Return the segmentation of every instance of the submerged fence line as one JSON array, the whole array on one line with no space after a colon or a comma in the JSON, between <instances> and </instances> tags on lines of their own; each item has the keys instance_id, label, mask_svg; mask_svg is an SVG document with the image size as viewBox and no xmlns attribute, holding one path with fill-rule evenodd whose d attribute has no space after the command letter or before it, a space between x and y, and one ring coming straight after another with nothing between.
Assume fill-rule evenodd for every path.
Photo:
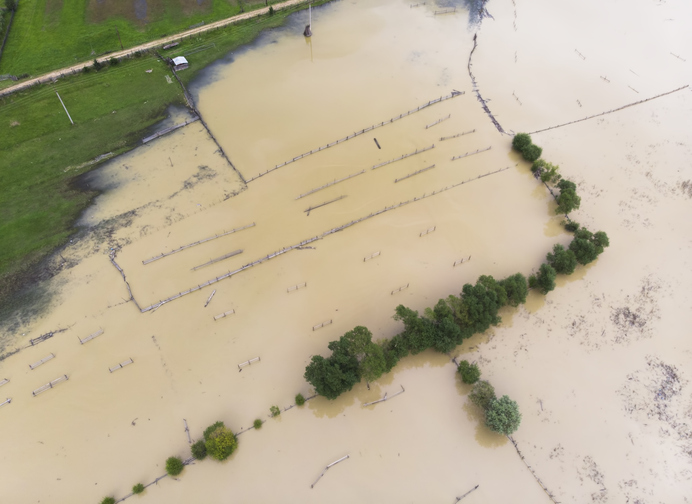
<instances>
[{"instance_id":1,"label":"submerged fence line","mask_svg":"<svg viewBox=\"0 0 692 504\"><path fill-rule=\"evenodd\" d=\"M371 167L371 171L376 169L387 165L407 158L424 152L435 148L434 143L430 146L422 149L416 149L413 153L404 154L399 157L377 164Z\"/></svg>"},{"instance_id":2,"label":"submerged fence line","mask_svg":"<svg viewBox=\"0 0 692 504\"><path fill-rule=\"evenodd\" d=\"M247 264L237 269L218 276L198 285L155 303L145 308L140 308L136 303L137 308L143 313L157 309L163 305L189 294L200 290L262 263L277 257L293 250L302 248L304 246L333 234L344 230L359 223L400 207L428 198L468 183L474 181L508 170L509 166L500 169L482 174L442 188L431 193L425 193L421 196L394 204L390 206L386 206L382 209L328 230L319 235L306 239L296 244L281 249ZM125 275L115 262L111 259L121 273L125 280ZM130 294L129 284L127 284Z\"/></svg>"},{"instance_id":3,"label":"submerged fence line","mask_svg":"<svg viewBox=\"0 0 692 504\"><path fill-rule=\"evenodd\" d=\"M397 183L404 180L431 169L435 168L436 164L434 164L430 166L414 172L407 175L401 178L395 179L393 183Z\"/></svg>"},{"instance_id":4,"label":"submerged fence line","mask_svg":"<svg viewBox=\"0 0 692 504\"><path fill-rule=\"evenodd\" d=\"M622 110L626 108L644 103L670 94L680 91L689 87L689 85L686 85L679 88L648 98L631 103L620 107L597 114L589 116L576 120L565 123L542 129L530 132L530 134L534 134L554 129L584 121L594 118L610 114Z\"/></svg>"},{"instance_id":5,"label":"submerged fence line","mask_svg":"<svg viewBox=\"0 0 692 504\"><path fill-rule=\"evenodd\" d=\"M513 445L517 453L520 457L522 461L526 466L529 470L535 479L544 491L554 504L560 504L549 490L543 483L532 468L526 461L524 456L521 452L516 441L512 437L508 435L507 437Z\"/></svg>"},{"instance_id":6,"label":"submerged fence line","mask_svg":"<svg viewBox=\"0 0 692 504\"><path fill-rule=\"evenodd\" d=\"M487 151L491 149L491 146L488 147L484 149L479 149L475 151L471 152L466 152L465 154L457 156L453 156L451 160L453 161L456 160L470 156L483 152Z\"/></svg>"},{"instance_id":7,"label":"submerged fence line","mask_svg":"<svg viewBox=\"0 0 692 504\"><path fill-rule=\"evenodd\" d=\"M211 237L208 237L189 244L184 245L178 248L168 252L162 253L159 255L142 261L143 264L146 265L152 262L168 256L179 252L188 248L196 246L218 238L244 230L255 226L257 224L254 223L247 225L217 234Z\"/></svg>"},{"instance_id":8,"label":"submerged fence line","mask_svg":"<svg viewBox=\"0 0 692 504\"><path fill-rule=\"evenodd\" d=\"M82 345L87 342L99 336L104 333L104 329L99 329L99 330L86 337L82 339L78 337L79 340Z\"/></svg>"},{"instance_id":9,"label":"submerged fence line","mask_svg":"<svg viewBox=\"0 0 692 504\"><path fill-rule=\"evenodd\" d=\"M196 270L215 263L222 261L231 257L233 257L242 253L244 249L239 249L213 259L211 259L207 262L200 265L195 266L190 270L195 271Z\"/></svg>"},{"instance_id":10,"label":"submerged fence line","mask_svg":"<svg viewBox=\"0 0 692 504\"><path fill-rule=\"evenodd\" d=\"M469 134L474 133L477 131L474 129L469 131L456 134L451 136L443 137L440 138L440 141L444 141L450 139L452 139L463 136Z\"/></svg>"},{"instance_id":11,"label":"submerged fence line","mask_svg":"<svg viewBox=\"0 0 692 504\"><path fill-rule=\"evenodd\" d=\"M308 156L329 148L373 130L387 125L433 105L437 103L463 95L465 91L452 91L452 93L430 101L416 108L382 122L363 129L345 137L297 156L292 159L277 165L276 166L258 174L257 176L247 179L247 184L282 167Z\"/></svg>"},{"instance_id":12,"label":"submerged fence line","mask_svg":"<svg viewBox=\"0 0 692 504\"><path fill-rule=\"evenodd\" d=\"M349 458L351 456L347 455L327 465L325 468L315 481L311 486L311 488L315 488L314 487L317 483L324 475L328 469L341 462Z\"/></svg>"},{"instance_id":13,"label":"submerged fence line","mask_svg":"<svg viewBox=\"0 0 692 504\"><path fill-rule=\"evenodd\" d=\"M315 210L316 209L327 205L341 200L347 197L347 195L341 195L341 196L314 206L311 206L303 211L305 213L309 216L311 211Z\"/></svg>"},{"instance_id":14,"label":"submerged fence line","mask_svg":"<svg viewBox=\"0 0 692 504\"><path fill-rule=\"evenodd\" d=\"M341 182L365 173L367 171L364 169L357 173L352 174L340 179L336 179L323 185L319 187L302 194L295 198L297 200L307 196Z\"/></svg>"},{"instance_id":15,"label":"submerged fence line","mask_svg":"<svg viewBox=\"0 0 692 504\"><path fill-rule=\"evenodd\" d=\"M382 402L384 402L392 398L405 392L404 386L400 386L402 390L388 397L388 393L385 393L384 397L380 399L370 402L362 404L362 407L366 407L372 405Z\"/></svg>"},{"instance_id":16,"label":"submerged fence line","mask_svg":"<svg viewBox=\"0 0 692 504\"><path fill-rule=\"evenodd\" d=\"M425 126L425 129L428 129L446 120L451 118L451 114L450 114L447 116L437 120L430 124Z\"/></svg>"}]
</instances>

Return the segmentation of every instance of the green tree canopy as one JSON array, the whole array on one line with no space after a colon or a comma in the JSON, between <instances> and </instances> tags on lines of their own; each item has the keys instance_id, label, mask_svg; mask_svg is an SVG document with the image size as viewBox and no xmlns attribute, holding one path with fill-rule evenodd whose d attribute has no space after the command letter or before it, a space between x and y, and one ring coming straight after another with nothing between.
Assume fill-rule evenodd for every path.
<instances>
[{"instance_id":1,"label":"green tree canopy","mask_svg":"<svg viewBox=\"0 0 692 504\"><path fill-rule=\"evenodd\" d=\"M605 232L600 231L594 234L583 227L575 231L574 237L568 248L574 253L577 260L580 264L588 264L596 259L603 251L605 247L609 246L609 240Z\"/></svg>"},{"instance_id":2,"label":"green tree canopy","mask_svg":"<svg viewBox=\"0 0 692 504\"><path fill-rule=\"evenodd\" d=\"M528 294L528 290L527 279L520 273L515 273L517 274L507 277L499 282L506 294L507 300L506 304L516 307L520 304L524 303Z\"/></svg>"},{"instance_id":3,"label":"green tree canopy","mask_svg":"<svg viewBox=\"0 0 692 504\"><path fill-rule=\"evenodd\" d=\"M523 133L519 133L514 136L512 143L512 147L516 150L520 152L527 146L532 144L532 140L529 134Z\"/></svg>"},{"instance_id":4,"label":"green tree canopy","mask_svg":"<svg viewBox=\"0 0 692 504\"><path fill-rule=\"evenodd\" d=\"M557 204L556 213L560 213L567 214L574 210L578 209L580 206L581 199L576 192L576 184L566 179L562 179L557 185L560 190L560 194L557 198Z\"/></svg>"},{"instance_id":5,"label":"green tree canopy","mask_svg":"<svg viewBox=\"0 0 692 504\"><path fill-rule=\"evenodd\" d=\"M573 251L568 249L565 249L563 245L559 244L555 244L552 253L548 253L546 257L548 262L555 270L559 274L571 275L575 270L577 263L576 257Z\"/></svg>"},{"instance_id":6,"label":"green tree canopy","mask_svg":"<svg viewBox=\"0 0 692 504\"><path fill-rule=\"evenodd\" d=\"M238 445L236 437L231 430L222 425L217 427L214 431L210 433L205 445L208 455L217 460L222 461L226 459L234 452Z\"/></svg>"},{"instance_id":7,"label":"green tree canopy","mask_svg":"<svg viewBox=\"0 0 692 504\"><path fill-rule=\"evenodd\" d=\"M467 360L462 360L459 364L458 371L461 376L463 382L467 384L472 384L476 383L479 379L481 374L480 370L476 364L470 364Z\"/></svg>"},{"instance_id":8,"label":"green tree canopy","mask_svg":"<svg viewBox=\"0 0 692 504\"><path fill-rule=\"evenodd\" d=\"M355 356L359 361L364 357L366 349L372 342L372 334L365 326L358 326L344 334L341 338L349 354Z\"/></svg>"},{"instance_id":9,"label":"green tree canopy","mask_svg":"<svg viewBox=\"0 0 692 504\"><path fill-rule=\"evenodd\" d=\"M524 147L521 151L523 158L527 161L532 163L539 159L542 153L542 148L534 144L531 144Z\"/></svg>"},{"instance_id":10,"label":"green tree canopy","mask_svg":"<svg viewBox=\"0 0 692 504\"><path fill-rule=\"evenodd\" d=\"M485 411L487 410L492 402L496 400L496 397L494 388L487 380L482 380L477 382L476 382L469 396L471 402Z\"/></svg>"},{"instance_id":11,"label":"green tree canopy","mask_svg":"<svg viewBox=\"0 0 692 504\"><path fill-rule=\"evenodd\" d=\"M534 173L538 172L540 174L540 178L542 182L553 184L557 184L560 180L561 176L559 173L559 166L548 162L542 159L537 159L532 165L531 169Z\"/></svg>"},{"instance_id":12,"label":"green tree canopy","mask_svg":"<svg viewBox=\"0 0 692 504\"><path fill-rule=\"evenodd\" d=\"M555 285L556 271L552 266L544 262L539 269L538 273L529 277L529 287L538 289L544 295L555 289Z\"/></svg>"},{"instance_id":13,"label":"green tree canopy","mask_svg":"<svg viewBox=\"0 0 692 504\"><path fill-rule=\"evenodd\" d=\"M461 329L463 338L467 338L476 333L482 333L492 325L497 325L501 320L497 314L498 310L508 302L507 294L503 287L490 276L481 276L475 285L464 284L460 297L450 296L446 301L453 313L455 321Z\"/></svg>"},{"instance_id":14,"label":"green tree canopy","mask_svg":"<svg viewBox=\"0 0 692 504\"><path fill-rule=\"evenodd\" d=\"M370 342L365 350L363 359L360 362L360 374L366 381L371 382L376 380L385 373L387 366L383 349L380 345Z\"/></svg>"},{"instance_id":15,"label":"green tree canopy","mask_svg":"<svg viewBox=\"0 0 692 504\"><path fill-rule=\"evenodd\" d=\"M167 473L171 476L177 476L183 471L184 467L183 461L179 457L171 456L166 461L166 469Z\"/></svg>"},{"instance_id":16,"label":"green tree canopy","mask_svg":"<svg viewBox=\"0 0 692 504\"><path fill-rule=\"evenodd\" d=\"M486 426L495 432L508 436L515 432L518 428L522 419L517 403L505 395L499 399L492 401L486 411Z\"/></svg>"}]
</instances>

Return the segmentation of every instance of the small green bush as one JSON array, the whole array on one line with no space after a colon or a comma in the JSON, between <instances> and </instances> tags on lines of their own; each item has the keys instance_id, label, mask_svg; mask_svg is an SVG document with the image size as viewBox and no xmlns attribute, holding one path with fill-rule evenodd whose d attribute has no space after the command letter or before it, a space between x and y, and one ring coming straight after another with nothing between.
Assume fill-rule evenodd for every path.
<instances>
[{"instance_id":1,"label":"small green bush","mask_svg":"<svg viewBox=\"0 0 692 504\"><path fill-rule=\"evenodd\" d=\"M94 70L98 71L103 68L104 65L96 59L95 58L92 66Z\"/></svg>"},{"instance_id":2,"label":"small green bush","mask_svg":"<svg viewBox=\"0 0 692 504\"><path fill-rule=\"evenodd\" d=\"M478 367L475 363L471 365L468 361L464 360L460 362L458 367L458 371L461 376L463 382L467 384L474 384L479 380L481 373Z\"/></svg>"},{"instance_id":3,"label":"small green bush","mask_svg":"<svg viewBox=\"0 0 692 504\"><path fill-rule=\"evenodd\" d=\"M564 225L565 230L569 231L570 232L575 232L580 228L580 224L575 221L566 221Z\"/></svg>"},{"instance_id":4,"label":"small green bush","mask_svg":"<svg viewBox=\"0 0 692 504\"><path fill-rule=\"evenodd\" d=\"M114 498L109 496L110 497L105 497L101 502L100 504L115 504L115 500Z\"/></svg>"},{"instance_id":5,"label":"small green bush","mask_svg":"<svg viewBox=\"0 0 692 504\"><path fill-rule=\"evenodd\" d=\"M542 153L542 148L534 144L531 144L524 147L521 151L523 158L527 161L532 163L539 159Z\"/></svg>"},{"instance_id":6,"label":"small green bush","mask_svg":"<svg viewBox=\"0 0 692 504\"><path fill-rule=\"evenodd\" d=\"M255 421L254 419L253 425L255 429L260 429L262 426L262 420L260 419L256 419Z\"/></svg>"},{"instance_id":7,"label":"small green bush","mask_svg":"<svg viewBox=\"0 0 692 504\"><path fill-rule=\"evenodd\" d=\"M112 66L116 66L118 65L120 61L117 58L111 57L109 61L109 65Z\"/></svg>"},{"instance_id":8,"label":"small green bush","mask_svg":"<svg viewBox=\"0 0 692 504\"><path fill-rule=\"evenodd\" d=\"M237 439L233 432L222 424L210 433L206 443L206 448L208 455L217 460L222 461L226 459L234 452L237 447Z\"/></svg>"},{"instance_id":9,"label":"small green bush","mask_svg":"<svg viewBox=\"0 0 692 504\"><path fill-rule=\"evenodd\" d=\"M274 417L279 416L281 412L279 408L279 407L274 405L270 407L270 412L272 417Z\"/></svg>"},{"instance_id":10,"label":"small green bush","mask_svg":"<svg viewBox=\"0 0 692 504\"><path fill-rule=\"evenodd\" d=\"M206 445L204 440L199 440L192 445L191 450L193 456L198 460L202 460L206 458L207 452Z\"/></svg>"},{"instance_id":11,"label":"small green bush","mask_svg":"<svg viewBox=\"0 0 692 504\"><path fill-rule=\"evenodd\" d=\"M142 57L142 51L138 51L140 50L136 51L133 54L135 58L139 58Z\"/></svg>"},{"instance_id":12,"label":"small green bush","mask_svg":"<svg viewBox=\"0 0 692 504\"><path fill-rule=\"evenodd\" d=\"M270 6L269 9L268 14L269 12L269 16L273 16L275 11L274 10L273 6Z\"/></svg>"},{"instance_id":13,"label":"small green bush","mask_svg":"<svg viewBox=\"0 0 692 504\"><path fill-rule=\"evenodd\" d=\"M137 483L139 484L134 485L132 489L132 493L135 494L140 494L144 492L145 488L143 484L141 483Z\"/></svg>"},{"instance_id":14,"label":"small green bush","mask_svg":"<svg viewBox=\"0 0 692 504\"><path fill-rule=\"evenodd\" d=\"M207 441L210 439L210 435L214 432L220 427L225 427L224 423L221 421L217 421L206 429L203 433L204 440Z\"/></svg>"},{"instance_id":15,"label":"small green bush","mask_svg":"<svg viewBox=\"0 0 692 504\"><path fill-rule=\"evenodd\" d=\"M305 399L303 395L299 393L295 397L295 401L297 406L301 406L304 405L305 401Z\"/></svg>"},{"instance_id":16,"label":"small green bush","mask_svg":"<svg viewBox=\"0 0 692 504\"><path fill-rule=\"evenodd\" d=\"M82 72L86 74L90 73L92 69L90 66L85 66L84 68L83 66Z\"/></svg>"},{"instance_id":17,"label":"small green bush","mask_svg":"<svg viewBox=\"0 0 692 504\"><path fill-rule=\"evenodd\" d=\"M180 474L184 469L184 465L182 461L179 457L171 456L166 461L166 469L167 473L171 476L176 476Z\"/></svg>"},{"instance_id":18,"label":"small green bush","mask_svg":"<svg viewBox=\"0 0 692 504\"><path fill-rule=\"evenodd\" d=\"M532 140L529 134L523 133L519 133L514 136L512 143L512 147L519 152L523 152L524 148L532 144Z\"/></svg>"},{"instance_id":19,"label":"small green bush","mask_svg":"<svg viewBox=\"0 0 692 504\"><path fill-rule=\"evenodd\" d=\"M545 263L541 265L538 273L529 277L529 287L537 289L544 295L556 288L555 280L557 273L555 269L549 264Z\"/></svg>"}]
</instances>

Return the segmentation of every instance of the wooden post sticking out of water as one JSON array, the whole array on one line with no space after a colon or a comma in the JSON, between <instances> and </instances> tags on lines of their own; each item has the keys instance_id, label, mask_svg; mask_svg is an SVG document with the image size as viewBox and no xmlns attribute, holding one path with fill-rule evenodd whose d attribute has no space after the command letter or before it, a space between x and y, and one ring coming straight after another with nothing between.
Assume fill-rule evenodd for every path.
<instances>
[{"instance_id":1,"label":"wooden post sticking out of water","mask_svg":"<svg viewBox=\"0 0 692 504\"><path fill-rule=\"evenodd\" d=\"M189 444L192 444L192 442L189 431L189 427L188 427L186 419L184 419L185 431L186 432Z\"/></svg>"},{"instance_id":2,"label":"wooden post sticking out of water","mask_svg":"<svg viewBox=\"0 0 692 504\"><path fill-rule=\"evenodd\" d=\"M305 27L304 34L305 37L310 37L312 36L311 27L311 3L309 6L309 24Z\"/></svg>"}]
</instances>

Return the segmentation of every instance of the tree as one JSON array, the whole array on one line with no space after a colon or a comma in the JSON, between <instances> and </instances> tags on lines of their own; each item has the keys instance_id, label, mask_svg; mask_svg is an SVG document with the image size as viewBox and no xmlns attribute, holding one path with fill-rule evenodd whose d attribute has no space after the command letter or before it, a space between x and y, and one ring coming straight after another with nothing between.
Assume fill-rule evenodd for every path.
<instances>
[{"instance_id":1,"label":"tree","mask_svg":"<svg viewBox=\"0 0 692 504\"><path fill-rule=\"evenodd\" d=\"M100 504L115 504L115 500L112 496L108 496L103 499Z\"/></svg>"},{"instance_id":2,"label":"tree","mask_svg":"<svg viewBox=\"0 0 692 504\"><path fill-rule=\"evenodd\" d=\"M425 314L425 324L432 324L433 344L433 348L437 351L443 353L449 353L463 341L463 334L460 328L455 322L454 317L454 313L448 304L444 299L440 299L432 309L426 307Z\"/></svg>"},{"instance_id":3,"label":"tree","mask_svg":"<svg viewBox=\"0 0 692 504\"><path fill-rule=\"evenodd\" d=\"M532 140L529 134L523 133L519 133L514 136L512 142L512 146L516 151L522 152L525 147L532 144Z\"/></svg>"},{"instance_id":4,"label":"tree","mask_svg":"<svg viewBox=\"0 0 692 504\"><path fill-rule=\"evenodd\" d=\"M272 417L276 417L280 415L281 413L280 409L278 406L274 405L270 407L271 418Z\"/></svg>"},{"instance_id":5,"label":"tree","mask_svg":"<svg viewBox=\"0 0 692 504\"><path fill-rule=\"evenodd\" d=\"M476 333L482 333L492 325L497 325L501 320L497 314L498 310L508 302L507 294L503 287L490 276L481 276L475 285L464 284L460 297L450 296L446 301L453 313L455 322L460 326L463 338L467 338Z\"/></svg>"},{"instance_id":6,"label":"tree","mask_svg":"<svg viewBox=\"0 0 692 504\"><path fill-rule=\"evenodd\" d=\"M471 402L485 411L496 398L494 387L487 381L483 380L475 383L474 387L469 395Z\"/></svg>"},{"instance_id":7,"label":"tree","mask_svg":"<svg viewBox=\"0 0 692 504\"><path fill-rule=\"evenodd\" d=\"M371 342L368 345L365 350L365 354L359 365L360 375L368 382L372 382L378 379L386 370L386 362L384 352L381 346Z\"/></svg>"},{"instance_id":8,"label":"tree","mask_svg":"<svg viewBox=\"0 0 692 504\"><path fill-rule=\"evenodd\" d=\"M605 232L600 231L594 234L584 228L575 231L574 237L568 248L574 253L576 258L579 263L585 265L595 260L603 251L605 247L609 246L609 240Z\"/></svg>"},{"instance_id":9,"label":"tree","mask_svg":"<svg viewBox=\"0 0 692 504\"><path fill-rule=\"evenodd\" d=\"M560 213L567 214L580 207L581 198L576 194L576 184L563 178L557 185L560 190L560 194L557 198L557 204L556 213Z\"/></svg>"},{"instance_id":10,"label":"tree","mask_svg":"<svg viewBox=\"0 0 692 504\"><path fill-rule=\"evenodd\" d=\"M577 263L576 257L573 251L568 249L565 249L563 245L559 244L555 244L552 253L548 253L546 257L548 262L555 270L559 274L571 275L575 270Z\"/></svg>"},{"instance_id":11,"label":"tree","mask_svg":"<svg viewBox=\"0 0 692 504\"><path fill-rule=\"evenodd\" d=\"M233 432L222 424L215 429L214 431L210 432L205 444L208 455L217 460L222 461L226 459L234 452L238 445L236 437Z\"/></svg>"},{"instance_id":12,"label":"tree","mask_svg":"<svg viewBox=\"0 0 692 504\"><path fill-rule=\"evenodd\" d=\"M306 368L304 378L315 387L316 392L330 400L335 399L342 393L351 389L360 379L358 372L359 364L357 359L348 353L343 344L338 341L331 341L329 347L333 352L331 356L326 359L321 356L313 356L310 363Z\"/></svg>"},{"instance_id":13,"label":"tree","mask_svg":"<svg viewBox=\"0 0 692 504\"><path fill-rule=\"evenodd\" d=\"M191 450L192 454L194 458L198 460L202 460L207 457L207 452L206 445L204 440L199 440L193 444L192 443Z\"/></svg>"},{"instance_id":14,"label":"tree","mask_svg":"<svg viewBox=\"0 0 692 504\"><path fill-rule=\"evenodd\" d=\"M462 360L458 367L458 371L461 376L463 382L467 384L474 384L479 380L481 373L478 367L475 363L471 365L467 360Z\"/></svg>"},{"instance_id":15,"label":"tree","mask_svg":"<svg viewBox=\"0 0 692 504\"><path fill-rule=\"evenodd\" d=\"M580 227L580 224L575 221L571 220L569 220L563 224L566 231L572 232L576 232Z\"/></svg>"},{"instance_id":16,"label":"tree","mask_svg":"<svg viewBox=\"0 0 692 504\"><path fill-rule=\"evenodd\" d=\"M295 397L295 401L297 406L301 406L304 405L305 401L305 400L304 396L300 393L298 393Z\"/></svg>"},{"instance_id":17,"label":"tree","mask_svg":"<svg viewBox=\"0 0 692 504\"><path fill-rule=\"evenodd\" d=\"M18 5L17 0L5 0L5 8L9 11L16 11Z\"/></svg>"},{"instance_id":18,"label":"tree","mask_svg":"<svg viewBox=\"0 0 692 504\"><path fill-rule=\"evenodd\" d=\"M508 436L515 432L518 428L522 419L517 403L505 395L499 399L492 401L486 412L486 426L493 431Z\"/></svg>"},{"instance_id":19,"label":"tree","mask_svg":"<svg viewBox=\"0 0 692 504\"><path fill-rule=\"evenodd\" d=\"M139 484L134 485L132 489L132 493L135 494L140 494L144 492L145 488L143 484L141 483L137 483Z\"/></svg>"},{"instance_id":20,"label":"tree","mask_svg":"<svg viewBox=\"0 0 692 504\"><path fill-rule=\"evenodd\" d=\"M398 305L395 310L394 320L404 322L404 330L401 334L401 341L412 354L417 354L431 347L434 342L434 331L431 322L423 318L419 317L418 312L410 309L402 305Z\"/></svg>"},{"instance_id":21,"label":"tree","mask_svg":"<svg viewBox=\"0 0 692 504\"><path fill-rule=\"evenodd\" d=\"M507 298L507 304L516 307L520 304L524 303L528 294L528 290L527 279L520 273L515 273L517 274L508 277L500 281L499 283L505 291Z\"/></svg>"},{"instance_id":22,"label":"tree","mask_svg":"<svg viewBox=\"0 0 692 504\"><path fill-rule=\"evenodd\" d=\"M537 159L532 165L531 169L534 173L539 172L541 181L545 183L557 184L560 180L562 176L558 173L559 169L559 166L548 162L542 159Z\"/></svg>"},{"instance_id":23,"label":"tree","mask_svg":"<svg viewBox=\"0 0 692 504\"><path fill-rule=\"evenodd\" d=\"M349 331L342 336L341 339L348 353L354 356L359 360L363 358L367 347L372 341L372 334L365 326L356 326L353 330Z\"/></svg>"},{"instance_id":24,"label":"tree","mask_svg":"<svg viewBox=\"0 0 692 504\"><path fill-rule=\"evenodd\" d=\"M535 275L531 275L529 279L529 287L538 289L541 293L545 295L549 292L555 289L555 285L556 271L552 266L544 262L539 269L539 272Z\"/></svg>"},{"instance_id":25,"label":"tree","mask_svg":"<svg viewBox=\"0 0 692 504\"><path fill-rule=\"evenodd\" d=\"M171 476L176 476L180 474L184 469L184 465L182 461L179 457L171 456L166 461L166 469L167 473Z\"/></svg>"},{"instance_id":26,"label":"tree","mask_svg":"<svg viewBox=\"0 0 692 504\"><path fill-rule=\"evenodd\" d=\"M523 158L527 161L532 163L539 159L542 153L542 148L534 144L531 144L524 147L521 151Z\"/></svg>"}]
</instances>

